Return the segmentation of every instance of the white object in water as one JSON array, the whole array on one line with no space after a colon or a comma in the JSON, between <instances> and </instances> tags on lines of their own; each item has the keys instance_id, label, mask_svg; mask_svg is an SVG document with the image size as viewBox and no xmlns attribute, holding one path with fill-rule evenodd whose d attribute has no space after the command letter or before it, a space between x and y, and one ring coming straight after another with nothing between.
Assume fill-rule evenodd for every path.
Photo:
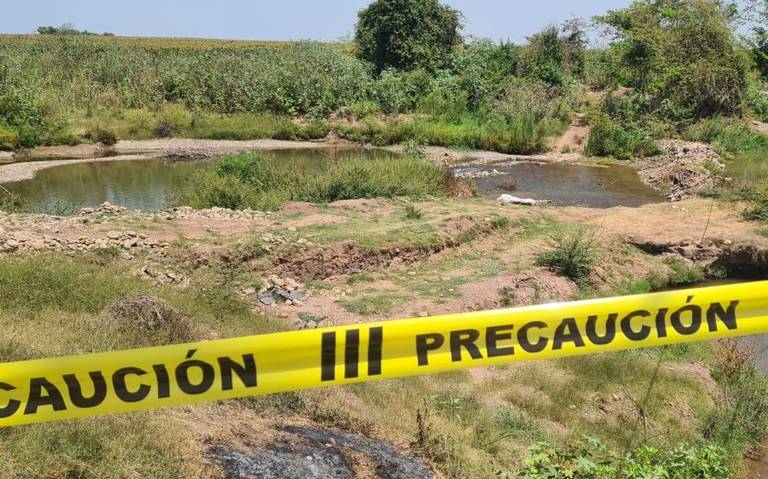
<instances>
[{"instance_id":1,"label":"white object in water","mask_svg":"<svg viewBox=\"0 0 768 479\"><path fill-rule=\"evenodd\" d=\"M532 199L528 198L521 198L517 197L507 194L503 194L497 198L497 202L498 201L504 204L519 204L535 206L537 204L537 200Z\"/></svg>"}]
</instances>

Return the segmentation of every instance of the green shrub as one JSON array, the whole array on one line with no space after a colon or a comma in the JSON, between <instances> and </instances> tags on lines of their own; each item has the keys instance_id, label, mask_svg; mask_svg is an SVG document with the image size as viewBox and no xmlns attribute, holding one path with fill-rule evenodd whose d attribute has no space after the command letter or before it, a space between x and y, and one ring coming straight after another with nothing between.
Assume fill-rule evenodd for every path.
<instances>
[{"instance_id":1,"label":"green shrub","mask_svg":"<svg viewBox=\"0 0 768 479\"><path fill-rule=\"evenodd\" d=\"M660 448L643 446L622 455L612 452L598 439L586 438L580 442L567 444L559 447L539 442L529 448L531 455L525 462L525 466L519 477L526 479L567 479L660 478L669 479L721 479L728 476L730 468L728 455L724 449L715 445L684 445L673 448Z\"/></svg>"},{"instance_id":2,"label":"green shrub","mask_svg":"<svg viewBox=\"0 0 768 479\"><path fill-rule=\"evenodd\" d=\"M417 220L422 219L423 215L422 211L410 204L405 206L405 218L409 220Z\"/></svg>"},{"instance_id":3,"label":"green shrub","mask_svg":"<svg viewBox=\"0 0 768 479\"><path fill-rule=\"evenodd\" d=\"M683 133L683 137L688 140L705 142L713 144L716 150L723 155L734 155L749 152L768 152L768 135L754 131L745 122L717 117L713 117L694 124L687 128Z\"/></svg>"},{"instance_id":4,"label":"green shrub","mask_svg":"<svg viewBox=\"0 0 768 479\"><path fill-rule=\"evenodd\" d=\"M682 260L673 258L665 260L665 264L671 269L671 273L668 277L666 282L668 287L673 287L697 284L704 280L706 277L704 270L702 268L695 265L689 265Z\"/></svg>"},{"instance_id":5,"label":"green shrub","mask_svg":"<svg viewBox=\"0 0 768 479\"><path fill-rule=\"evenodd\" d=\"M714 344L711 356L713 367L712 375L717 382L721 398L704 422L704 434L706 438L720 444L736 456L741 457L745 448L760 444L765 438L768 427L768 380L756 368L756 363L763 354L757 345L735 339L725 339Z\"/></svg>"},{"instance_id":6,"label":"green shrub","mask_svg":"<svg viewBox=\"0 0 768 479\"><path fill-rule=\"evenodd\" d=\"M640 129L635 127L622 125L604 113L597 113L590 121L590 131L585 148L585 153L590 156L611 156L621 159L627 159L632 157L653 155L658 152L658 148L646 133Z\"/></svg>"},{"instance_id":7,"label":"green shrub","mask_svg":"<svg viewBox=\"0 0 768 479\"><path fill-rule=\"evenodd\" d=\"M550 235L551 248L537 255L536 261L538 265L552 268L561 274L580 284L588 279L593 270L596 259L595 242L595 233L593 229L585 227L570 229L561 229Z\"/></svg>"},{"instance_id":8,"label":"green shrub","mask_svg":"<svg viewBox=\"0 0 768 479\"><path fill-rule=\"evenodd\" d=\"M20 137L18 133L14 130L4 128L0 128L0 150L13 150L17 148L20 144Z\"/></svg>"},{"instance_id":9,"label":"green shrub","mask_svg":"<svg viewBox=\"0 0 768 479\"><path fill-rule=\"evenodd\" d=\"M106 146L112 146L117 142L117 138L116 134L112 131L101 127L98 127L90 132L90 139L97 143L101 143Z\"/></svg>"},{"instance_id":10,"label":"green shrub","mask_svg":"<svg viewBox=\"0 0 768 479\"><path fill-rule=\"evenodd\" d=\"M404 156L388 159L349 158L333 165L327 170L316 175L308 175L272 161L262 154L247 153L228 157L216 164L212 171L203 172L193 177L183 188L177 202L197 208L220 207L232 209L242 209L246 208L274 210L283 202L289 200L317 202L331 202L344 199L445 194L443 187L443 169L423 159Z\"/></svg>"},{"instance_id":11,"label":"green shrub","mask_svg":"<svg viewBox=\"0 0 768 479\"><path fill-rule=\"evenodd\" d=\"M303 185L299 187L296 199L315 202L330 202L347 199L381 197L408 196L421 196L435 194L443 194L442 185L443 174L440 167L423 160L406 157L400 157L392 159L351 159L335 165L325 172L314 178L306 178Z\"/></svg>"}]
</instances>

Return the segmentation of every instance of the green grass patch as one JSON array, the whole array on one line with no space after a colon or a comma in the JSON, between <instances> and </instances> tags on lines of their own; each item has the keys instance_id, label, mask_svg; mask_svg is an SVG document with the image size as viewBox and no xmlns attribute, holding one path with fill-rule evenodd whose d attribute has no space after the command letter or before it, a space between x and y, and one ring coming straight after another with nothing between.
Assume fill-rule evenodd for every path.
<instances>
[{"instance_id":1,"label":"green grass patch","mask_svg":"<svg viewBox=\"0 0 768 479\"><path fill-rule=\"evenodd\" d=\"M365 316L389 314L392 310L395 304L407 302L407 298L401 293L397 292L383 292L372 289L366 289L357 293L355 298L345 297L338 301L343 308L348 311Z\"/></svg>"},{"instance_id":2,"label":"green grass patch","mask_svg":"<svg viewBox=\"0 0 768 479\"><path fill-rule=\"evenodd\" d=\"M324 203L348 199L403 196L420 197L428 195L445 195L445 175L441 168L422 159L404 156L389 159L356 157L344 160L317 174L308 174L274 161L262 154L249 153L228 157L218 163L213 172L203 172L196 176L182 189L178 202L197 208L222 207L232 209L248 208L274 210L284 201L292 200Z\"/></svg>"}]
</instances>

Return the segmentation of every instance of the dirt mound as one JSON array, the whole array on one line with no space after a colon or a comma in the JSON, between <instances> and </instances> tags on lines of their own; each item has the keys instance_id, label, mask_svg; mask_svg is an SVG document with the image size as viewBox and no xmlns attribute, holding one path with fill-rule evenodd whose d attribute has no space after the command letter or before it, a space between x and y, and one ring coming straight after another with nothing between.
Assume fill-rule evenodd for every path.
<instances>
[{"instance_id":1,"label":"dirt mound","mask_svg":"<svg viewBox=\"0 0 768 479\"><path fill-rule=\"evenodd\" d=\"M451 242L429 246L410 246L396 247L372 251L362 250L352 241L346 241L337 245L325 247L313 248L306 251L277 259L276 266L280 275L285 275L299 278L303 280L319 280L328 278L332 276L353 274L366 271L376 271L402 265L406 265L414 263L439 252L448 247L453 246Z\"/></svg>"},{"instance_id":2,"label":"dirt mound","mask_svg":"<svg viewBox=\"0 0 768 479\"><path fill-rule=\"evenodd\" d=\"M354 479L363 477L393 479L426 479L435 477L432 471L419 459L402 453L389 443L357 434L327 429L318 429L302 426L282 426L276 431L275 438L267 443L246 451L220 446L212 447L205 456L219 464L229 479L292 479L296 478L315 479L335 478L340 479Z\"/></svg>"},{"instance_id":3,"label":"dirt mound","mask_svg":"<svg viewBox=\"0 0 768 479\"><path fill-rule=\"evenodd\" d=\"M656 190L664 194L669 201L678 201L692 197L696 192L715 186L717 174L723 170L725 166L723 159L709 146L703 143L687 142L676 140L665 140L657 143L662 150L661 154L644 159L638 174L643 181Z\"/></svg>"}]
</instances>

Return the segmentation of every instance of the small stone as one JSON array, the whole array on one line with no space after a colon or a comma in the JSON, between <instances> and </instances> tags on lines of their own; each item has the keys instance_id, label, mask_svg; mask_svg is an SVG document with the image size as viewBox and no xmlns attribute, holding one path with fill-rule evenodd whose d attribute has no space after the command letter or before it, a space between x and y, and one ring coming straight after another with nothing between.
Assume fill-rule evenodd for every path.
<instances>
[{"instance_id":1,"label":"small stone","mask_svg":"<svg viewBox=\"0 0 768 479\"><path fill-rule=\"evenodd\" d=\"M293 301L289 299L287 301L286 299L284 304L287 306L291 306L293 305Z\"/></svg>"},{"instance_id":2,"label":"small stone","mask_svg":"<svg viewBox=\"0 0 768 479\"><path fill-rule=\"evenodd\" d=\"M6 246L12 250L13 250L17 249L20 245L21 244L17 241L12 239L10 239L6 241Z\"/></svg>"},{"instance_id":3,"label":"small stone","mask_svg":"<svg viewBox=\"0 0 768 479\"><path fill-rule=\"evenodd\" d=\"M121 238L122 236L123 235L119 232L115 231L109 231L108 233L107 231L107 236L109 239L116 240Z\"/></svg>"},{"instance_id":4,"label":"small stone","mask_svg":"<svg viewBox=\"0 0 768 479\"><path fill-rule=\"evenodd\" d=\"M429 313L425 311L421 311L420 313L419 311L419 317L428 317L429 315Z\"/></svg>"},{"instance_id":5,"label":"small stone","mask_svg":"<svg viewBox=\"0 0 768 479\"><path fill-rule=\"evenodd\" d=\"M730 240L727 239L723 241L723 245L729 246L733 244L733 242L734 241Z\"/></svg>"}]
</instances>

